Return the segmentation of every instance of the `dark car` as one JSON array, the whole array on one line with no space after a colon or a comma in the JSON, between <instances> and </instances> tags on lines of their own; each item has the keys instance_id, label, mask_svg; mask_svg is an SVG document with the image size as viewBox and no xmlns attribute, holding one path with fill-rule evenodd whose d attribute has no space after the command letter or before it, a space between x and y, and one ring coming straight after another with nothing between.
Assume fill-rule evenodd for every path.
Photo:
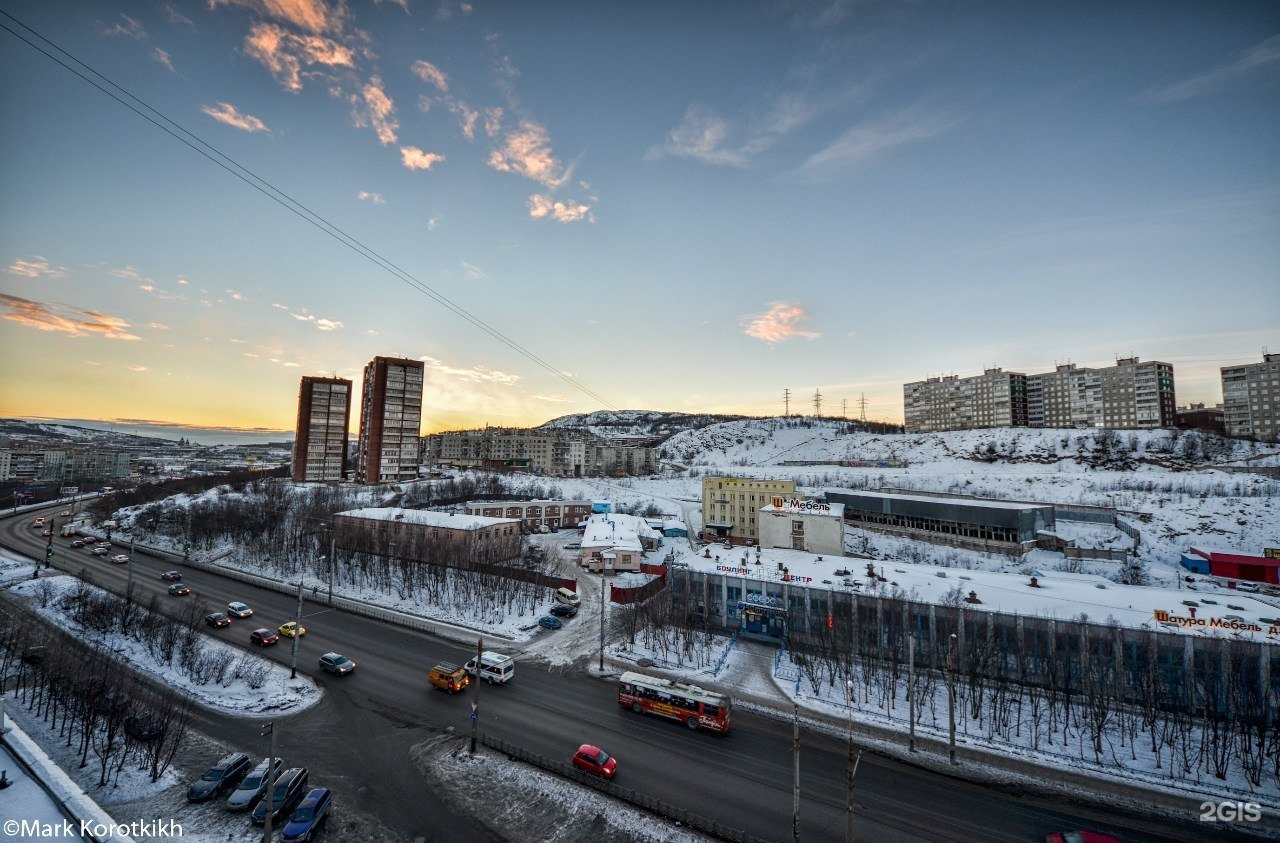
<instances>
[{"instance_id":1,"label":"dark car","mask_svg":"<svg viewBox=\"0 0 1280 843\"><path fill-rule=\"evenodd\" d=\"M186 584L178 583L168 587L168 593L173 596L178 596L180 597L189 595L192 591Z\"/></svg>"},{"instance_id":2,"label":"dark car","mask_svg":"<svg viewBox=\"0 0 1280 843\"><path fill-rule=\"evenodd\" d=\"M297 807L282 830L280 840L284 843L301 843L301 841L312 841L325 825L333 802L332 791L327 788L316 788L311 790Z\"/></svg>"},{"instance_id":3,"label":"dark car","mask_svg":"<svg viewBox=\"0 0 1280 843\"><path fill-rule=\"evenodd\" d=\"M128 717L124 722L124 729L126 734L135 740L148 742L160 737L164 733L165 729L163 722L158 718L146 713Z\"/></svg>"},{"instance_id":4,"label":"dark car","mask_svg":"<svg viewBox=\"0 0 1280 843\"><path fill-rule=\"evenodd\" d=\"M563 625L559 618L549 615L544 615L538 619L538 625L545 628L555 630L560 629Z\"/></svg>"},{"instance_id":5,"label":"dark car","mask_svg":"<svg viewBox=\"0 0 1280 843\"><path fill-rule=\"evenodd\" d=\"M221 796L234 789L250 770L250 757L243 753L234 753L225 757L203 775L200 780L191 786L187 795L188 801L199 802Z\"/></svg>"},{"instance_id":6,"label":"dark car","mask_svg":"<svg viewBox=\"0 0 1280 843\"><path fill-rule=\"evenodd\" d=\"M308 772L307 768L291 768L278 775L272 792L269 796L271 803L271 814L274 824L283 817L290 815L295 807L307 792ZM255 825L265 825L268 809L268 796L264 795L254 808L251 819Z\"/></svg>"},{"instance_id":7,"label":"dark car","mask_svg":"<svg viewBox=\"0 0 1280 843\"><path fill-rule=\"evenodd\" d=\"M263 628L252 631L250 635L250 643L265 647L277 644L279 640L279 635L270 629Z\"/></svg>"},{"instance_id":8,"label":"dark car","mask_svg":"<svg viewBox=\"0 0 1280 843\"><path fill-rule=\"evenodd\" d=\"M325 671L339 675L344 675L354 670L356 666L355 662L340 653L332 652L322 655L319 659L319 667Z\"/></svg>"},{"instance_id":9,"label":"dark car","mask_svg":"<svg viewBox=\"0 0 1280 843\"><path fill-rule=\"evenodd\" d=\"M165 581L174 582L181 581L183 577L182 573L173 569L172 571L168 571L161 574L161 579Z\"/></svg>"},{"instance_id":10,"label":"dark car","mask_svg":"<svg viewBox=\"0 0 1280 843\"><path fill-rule=\"evenodd\" d=\"M243 812L252 809L265 793L267 785L268 765L268 760L264 759L242 779L227 800L226 809L232 812ZM283 760L277 756L274 760L275 775L279 776L284 764Z\"/></svg>"},{"instance_id":11,"label":"dark car","mask_svg":"<svg viewBox=\"0 0 1280 843\"><path fill-rule=\"evenodd\" d=\"M224 612L215 612L205 616L205 623L215 628L219 628L231 625L231 620Z\"/></svg>"},{"instance_id":12,"label":"dark car","mask_svg":"<svg viewBox=\"0 0 1280 843\"><path fill-rule=\"evenodd\" d=\"M578 612L578 608L567 604L557 604L550 609L550 614L562 618L574 618Z\"/></svg>"},{"instance_id":13,"label":"dark car","mask_svg":"<svg viewBox=\"0 0 1280 843\"><path fill-rule=\"evenodd\" d=\"M616 775L617 761L598 747L588 744L582 744L571 760L574 766L587 772L611 780Z\"/></svg>"}]
</instances>

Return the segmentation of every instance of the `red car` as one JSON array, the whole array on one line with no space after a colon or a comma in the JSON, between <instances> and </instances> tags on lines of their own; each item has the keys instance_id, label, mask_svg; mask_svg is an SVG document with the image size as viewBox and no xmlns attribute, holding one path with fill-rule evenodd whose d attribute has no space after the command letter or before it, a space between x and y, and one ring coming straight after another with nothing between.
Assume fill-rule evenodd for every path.
<instances>
[{"instance_id":1,"label":"red car","mask_svg":"<svg viewBox=\"0 0 1280 843\"><path fill-rule=\"evenodd\" d=\"M250 642L264 647L277 644L279 640L279 635L271 630L263 628L252 631L250 635Z\"/></svg>"},{"instance_id":2,"label":"red car","mask_svg":"<svg viewBox=\"0 0 1280 843\"><path fill-rule=\"evenodd\" d=\"M1108 834L1089 830L1074 830L1076 831L1053 832L1045 836L1046 843L1124 843L1121 839Z\"/></svg>"},{"instance_id":3,"label":"red car","mask_svg":"<svg viewBox=\"0 0 1280 843\"><path fill-rule=\"evenodd\" d=\"M71 541L70 546L73 548L83 548L85 545L85 541L78 539Z\"/></svg>"},{"instance_id":4,"label":"red car","mask_svg":"<svg viewBox=\"0 0 1280 843\"><path fill-rule=\"evenodd\" d=\"M610 780L614 778L616 772L617 760L596 746L585 744L579 747L571 760L574 766L584 771Z\"/></svg>"},{"instance_id":5,"label":"red car","mask_svg":"<svg viewBox=\"0 0 1280 843\"><path fill-rule=\"evenodd\" d=\"M181 572L175 570L173 571L168 571L161 574L161 579L165 581L175 582L183 580L183 576Z\"/></svg>"}]
</instances>

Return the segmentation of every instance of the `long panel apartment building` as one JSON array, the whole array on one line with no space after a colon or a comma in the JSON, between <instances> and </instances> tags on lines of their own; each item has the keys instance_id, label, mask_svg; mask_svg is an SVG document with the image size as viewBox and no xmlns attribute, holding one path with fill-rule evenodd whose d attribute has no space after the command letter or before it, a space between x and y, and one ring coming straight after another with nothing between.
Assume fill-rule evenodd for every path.
<instances>
[{"instance_id":1,"label":"long panel apartment building","mask_svg":"<svg viewBox=\"0 0 1280 843\"><path fill-rule=\"evenodd\" d=\"M1173 366L1159 361L1142 362L1136 357L1118 359L1113 367L1082 368L1070 363L1057 366L1053 372L1035 374L1007 373L998 368L986 370L983 375L966 378L951 376L904 384L905 431L926 432L998 427L1091 428L1135 429L1173 427L1176 422Z\"/></svg>"},{"instance_id":2,"label":"long panel apartment building","mask_svg":"<svg viewBox=\"0 0 1280 843\"><path fill-rule=\"evenodd\" d=\"M654 474L658 469L658 450L654 447L616 443L585 431L551 428L486 428L477 430L455 431L428 435L423 441L422 463L438 467L475 468L502 471L525 471L551 477L620 476Z\"/></svg>"},{"instance_id":3,"label":"long panel apartment building","mask_svg":"<svg viewBox=\"0 0 1280 843\"><path fill-rule=\"evenodd\" d=\"M366 484L408 481L418 477L424 366L423 361L378 356L364 368L356 480Z\"/></svg>"},{"instance_id":4,"label":"long panel apartment building","mask_svg":"<svg viewBox=\"0 0 1280 843\"><path fill-rule=\"evenodd\" d=\"M339 482L347 477L347 445L351 405L352 381L347 379L306 376L301 379L292 463L292 479L301 482Z\"/></svg>"},{"instance_id":5,"label":"long panel apartment building","mask_svg":"<svg viewBox=\"0 0 1280 843\"><path fill-rule=\"evenodd\" d=\"M1264 353L1262 362L1238 366L1221 367L1223 399L1223 423L1228 435L1251 438L1271 442L1280 441L1280 354Z\"/></svg>"}]
</instances>

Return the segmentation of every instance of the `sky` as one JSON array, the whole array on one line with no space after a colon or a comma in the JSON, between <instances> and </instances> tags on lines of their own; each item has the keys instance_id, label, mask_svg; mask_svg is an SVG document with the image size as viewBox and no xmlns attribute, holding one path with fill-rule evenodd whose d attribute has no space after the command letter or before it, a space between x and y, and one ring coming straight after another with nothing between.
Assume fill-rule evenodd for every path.
<instances>
[{"instance_id":1,"label":"sky","mask_svg":"<svg viewBox=\"0 0 1280 843\"><path fill-rule=\"evenodd\" d=\"M903 383L941 374L975 375L991 365L1034 374L1064 362L1100 367L1131 355L1173 363L1178 404L1221 401L1219 369L1280 349L1280 11L1275 2L1173 3L690 2L685 4L268 0L83 3L0 0L0 192L0 416L102 420L120 425L292 431L302 375L353 378L378 354L425 361L423 432L487 425L532 425L569 413L615 408L775 415L790 411L856 416L901 421Z\"/></svg>"}]
</instances>

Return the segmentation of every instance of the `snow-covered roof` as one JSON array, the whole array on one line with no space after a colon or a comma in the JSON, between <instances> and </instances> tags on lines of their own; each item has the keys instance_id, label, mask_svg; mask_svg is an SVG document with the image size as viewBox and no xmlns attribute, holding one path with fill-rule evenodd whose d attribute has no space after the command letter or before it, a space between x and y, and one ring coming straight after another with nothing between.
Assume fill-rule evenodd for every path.
<instances>
[{"instance_id":1,"label":"snow-covered roof","mask_svg":"<svg viewBox=\"0 0 1280 843\"><path fill-rule=\"evenodd\" d=\"M808 501L792 501L786 502L780 507L776 507L770 504L761 508L760 512L778 513L795 516L821 516L839 518L843 518L844 503L823 503Z\"/></svg>"},{"instance_id":2,"label":"snow-covered roof","mask_svg":"<svg viewBox=\"0 0 1280 843\"><path fill-rule=\"evenodd\" d=\"M417 510L398 508L363 508L337 513L341 516L374 520L397 521L423 526L436 527L461 530L476 530L485 527L503 524L519 525L519 520L466 514L447 513L429 510Z\"/></svg>"},{"instance_id":3,"label":"snow-covered roof","mask_svg":"<svg viewBox=\"0 0 1280 843\"><path fill-rule=\"evenodd\" d=\"M889 500L921 501L932 503L971 507L979 507L1012 510L1052 508L1052 503L1033 503L960 497L943 497L920 494L890 493L858 490L838 489L830 489L835 493Z\"/></svg>"},{"instance_id":4,"label":"snow-covered roof","mask_svg":"<svg viewBox=\"0 0 1280 843\"><path fill-rule=\"evenodd\" d=\"M651 536L656 532L647 525L643 519L636 516L614 513L601 513L590 516L585 523L585 531L580 543L584 549L591 547L608 547L620 550L643 551L640 535Z\"/></svg>"}]
</instances>

